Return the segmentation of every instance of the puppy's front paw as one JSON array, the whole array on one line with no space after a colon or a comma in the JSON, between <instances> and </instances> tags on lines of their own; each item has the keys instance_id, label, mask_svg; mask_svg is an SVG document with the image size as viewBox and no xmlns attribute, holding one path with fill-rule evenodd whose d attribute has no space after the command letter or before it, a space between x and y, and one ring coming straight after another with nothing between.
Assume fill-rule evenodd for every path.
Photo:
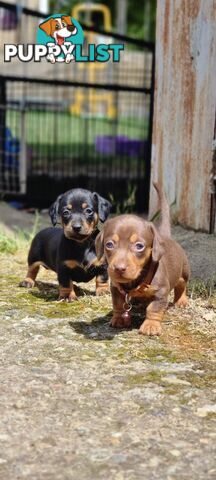
<instances>
[{"instance_id":1,"label":"puppy's front paw","mask_svg":"<svg viewBox=\"0 0 216 480\"><path fill-rule=\"evenodd\" d=\"M76 295L75 291L73 291L69 294L68 301L70 303L74 302L72 301L77 301L78 299Z\"/></svg>"},{"instance_id":2,"label":"puppy's front paw","mask_svg":"<svg viewBox=\"0 0 216 480\"><path fill-rule=\"evenodd\" d=\"M115 328L128 328L131 326L131 322L132 323L130 314L126 315L123 312L122 316L121 314L114 314L110 322L110 326L114 327Z\"/></svg>"},{"instance_id":3,"label":"puppy's front paw","mask_svg":"<svg viewBox=\"0 0 216 480\"><path fill-rule=\"evenodd\" d=\"M151 320L145 320L140 327L139 332L141 334L151 336L157 336L161 335L162 331L161 323L159 321Z\"/></svg>"},{"instance_id":4,"label":"puppy's front paw","mask_svg":"<svg viewBox=\"0 0 216 480\"><path fill-rule=\"evenodd\" d=\"M62 296L60 295L57 301L60 302L72 303L73 302L79 299L77 297L75 293L75 292L71 293L70 295L66 296Z\"/></svg>"},{"instance_id":5,"label":"puppy's front paw","mask_svg":"<svg viewBox=\"0 0 216 480\"><path fill-rule=\"evenodd\" d=\"M70 62L75 60L73 55L71 54L67 54L65 61L67 64L70 63Z\"/></svg>"},{"instance_id":6,"label":"puppy's front paw","mask_svg":"<svg viewBox=\"0 0 216 480\"><path fill-rule=\"evenodd\" d=\"M103 284L105 285L101 285L97 287L96 288L96 296L98 296L105 295L110 293L110 288L108 284Z\"/></svg>"},{"instance_id":7,"label":"puppy's front paw","mask_svg":"<svg viewBox=\"0 0 216 480\"><path fill-rule=\"evenodd\" d=\"M187 298L186 294L183 295L176 301L175 306L179 308L185 308L188 304L188 296Z\"/></svg>"},{"instance_id":8,"label":"puppy's front paw","mask_svg":"<svg viewBox=\"0 0 216 480\"><path fill-rule=\"evenodd\" d=\"M24 280L19 283L19 287L32 288L34 287L35 282L31 279L26 279Z\"/></svg>"},{"instance_id":9,"label":"puppy's front paw","mask_svg":"<svg viewBox=\"0 0 216 480\"><path fill-rule=\"evenodd\" d=\"M47 55L47 58L46 56L47 61L53 64L57 62L56 61L54 55L50 54L51 55Z\"/></svg>"},{"instance_id":10,"label":"puppy's front paw","mask_svg":"<svg viewBox=\"0 0 216 480\"><path fill-rule=\"evenodd\" d=\"M70 303L78 299L77 298L75 291L72 284L70 287L65 287L61 285L60 284L59 292L59 296L58 301L61 302L65 302Z\"/></svg>"}]
</instances>

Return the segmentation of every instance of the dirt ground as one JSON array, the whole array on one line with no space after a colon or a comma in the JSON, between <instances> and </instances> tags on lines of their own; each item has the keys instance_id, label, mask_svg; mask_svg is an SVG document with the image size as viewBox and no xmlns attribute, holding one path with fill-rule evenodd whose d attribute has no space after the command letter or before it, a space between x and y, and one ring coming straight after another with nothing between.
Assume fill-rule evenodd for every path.
<instances>
[{"instance_id":1,"label":"dirt ground","mask_svg":"<svg viewBox=\"0 0 216 480\"><path fill-rule=\"evenodd\" d=\"M179 311L171 306L168 310L162 336L158 338L148 338L138 335L137 329L144 315L134 309L133 329L116 331L109 326L111 307L110 295L96 299L94 282L78 287L79 300L72 304L57 303L57 285L54 273L41 270L36 288L28 291L17 286L25 274L28 245L23 239L16 254L0 253L0 281L1 285L0 316L1 397L0 402L0 478L4 480L30 479L35 480L134 480L138 479L179 480L213 480L216 476L216 424L215 341L216 297L214 292L216 237L186 231L176 226L172 232L188 252L192 268L192 276L206 281L209 287L201 291L204 296L197 295L201 289L194 280L190 286L191 297L187 309ZM6 231L13 230L18 225L21 230L29 228L35 221L34 216L12 210L3 204L0 208L0 217ZM42 225L47 223L47 215L43 215Z\"/></svg>"}]
</instances>

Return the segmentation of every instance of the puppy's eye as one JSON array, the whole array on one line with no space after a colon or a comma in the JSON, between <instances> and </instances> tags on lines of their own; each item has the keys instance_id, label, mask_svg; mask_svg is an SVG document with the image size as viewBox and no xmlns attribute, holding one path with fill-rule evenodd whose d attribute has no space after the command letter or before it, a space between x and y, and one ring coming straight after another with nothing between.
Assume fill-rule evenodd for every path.
<instances>
[{"instance_id":1,"label":"puppy's eye","mask_svg":"<svg viewBox=\"0 0 216 480\"><path fill-rule=\"evenodd\" d=\"M56 24L55 28L56 28L57 31L60 27L59 24Z\"/></svg>"},{"instance_id":2,"label":"puppy's eye","mask_svg":"<svg viewBox=\"0 0 216 480\"><path fill-rule=\"evenodd\" d=\"M93 212L94 211L90 208L86 208L85 212L89 215L91 215Z\"/></svg>"},{"instance_id":3,"label":"puppy's eye","mask_svg":"<svg viewBox=\"0 0 216 480\"><path fill-rule=\"evenodd\" d=\"M62 217L66 219L70 217L70 212L67 210L66 210L62 212Z\"/></svg>"},{"instance_id":4,"label":"puppy's eye","mask_svg":"<svg viewBox=\"0 0 216 480\"><path fill-rule=\"evenodd\" d=\"M140 252L144 250L145 246L143 243L139 242L138 242L134 245L134 249L138 252Z\"/></svg>"},{"instance_id":5,"label":"puppy's eye","mask_svg":"<svg viewBox=\"0 0 216 480\"><path fill-rule=\"evenodd\" d=\"M107 241L105 245L108 250L112 250L114 247L114 242L112 241Z\"/></svg>"},{"instance_id":6,"label":"puppy's eye","mask_svg":"<svg viewBox=\"0 0 216 480\"><path fill-rule=\"evenodd\" d=\"M68 25L63 21L62 22L62 26L65 27Z\"/></svg>"}]
</instances>

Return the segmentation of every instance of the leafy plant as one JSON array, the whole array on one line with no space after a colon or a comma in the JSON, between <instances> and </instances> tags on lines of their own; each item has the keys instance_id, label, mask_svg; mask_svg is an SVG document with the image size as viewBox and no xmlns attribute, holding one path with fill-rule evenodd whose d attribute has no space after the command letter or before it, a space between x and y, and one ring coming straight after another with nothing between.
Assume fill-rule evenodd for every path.
<instances>
[{"instance_id":1,"label":"leafy plant","mask_svg":"<svg viewBox=\"0 0 216 480\"><path fill-rule=\"evenodd\" d=\"M17 239L15 237L9 236L9 234L2 232L0 232L0 252L3 253L11 254L15 254L18 249Z\"/></svg>"},{"instance_id":2,"label":"leafy plant","mask_svg":"<svg viewBox=\"0 0 216 480\"><path fill-rule=\"evenodd\" d=\"M136 193L137 187L131 184L128 184L127 195L126 200L125 198L122 202L115 200L115 199L112 193L109 194L109 199L110 197L111 202L115 207L117 215L122 214L128 213L132 213L135 209L136 201Z\"/></svg>"}]
</instances>

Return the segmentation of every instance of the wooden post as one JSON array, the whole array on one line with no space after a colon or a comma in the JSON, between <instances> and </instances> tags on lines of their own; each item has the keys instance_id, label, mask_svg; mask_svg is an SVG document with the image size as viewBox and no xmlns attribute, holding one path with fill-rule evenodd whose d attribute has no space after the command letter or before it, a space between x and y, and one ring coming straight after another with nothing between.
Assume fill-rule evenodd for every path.
<instances>
[{"instance_id":1,"label":"wooden post","mask_svg":"<svg viewBox=\"0 0 216 480\"><path fill-rule=\"evenodd\" d=\"M185 226L209 232L210 224L211 196L210 181L212 166L212 144L214 133L215 110L216 100L216 32L215 23L216 15L215 0L159 0L157 6L155 97L151 169L151 179L162 181L170 203L176 202L175 212L179 222ZM156 197L151 185L150 200L150 216L157 208Z\"/></svg>"}]
</instances>

